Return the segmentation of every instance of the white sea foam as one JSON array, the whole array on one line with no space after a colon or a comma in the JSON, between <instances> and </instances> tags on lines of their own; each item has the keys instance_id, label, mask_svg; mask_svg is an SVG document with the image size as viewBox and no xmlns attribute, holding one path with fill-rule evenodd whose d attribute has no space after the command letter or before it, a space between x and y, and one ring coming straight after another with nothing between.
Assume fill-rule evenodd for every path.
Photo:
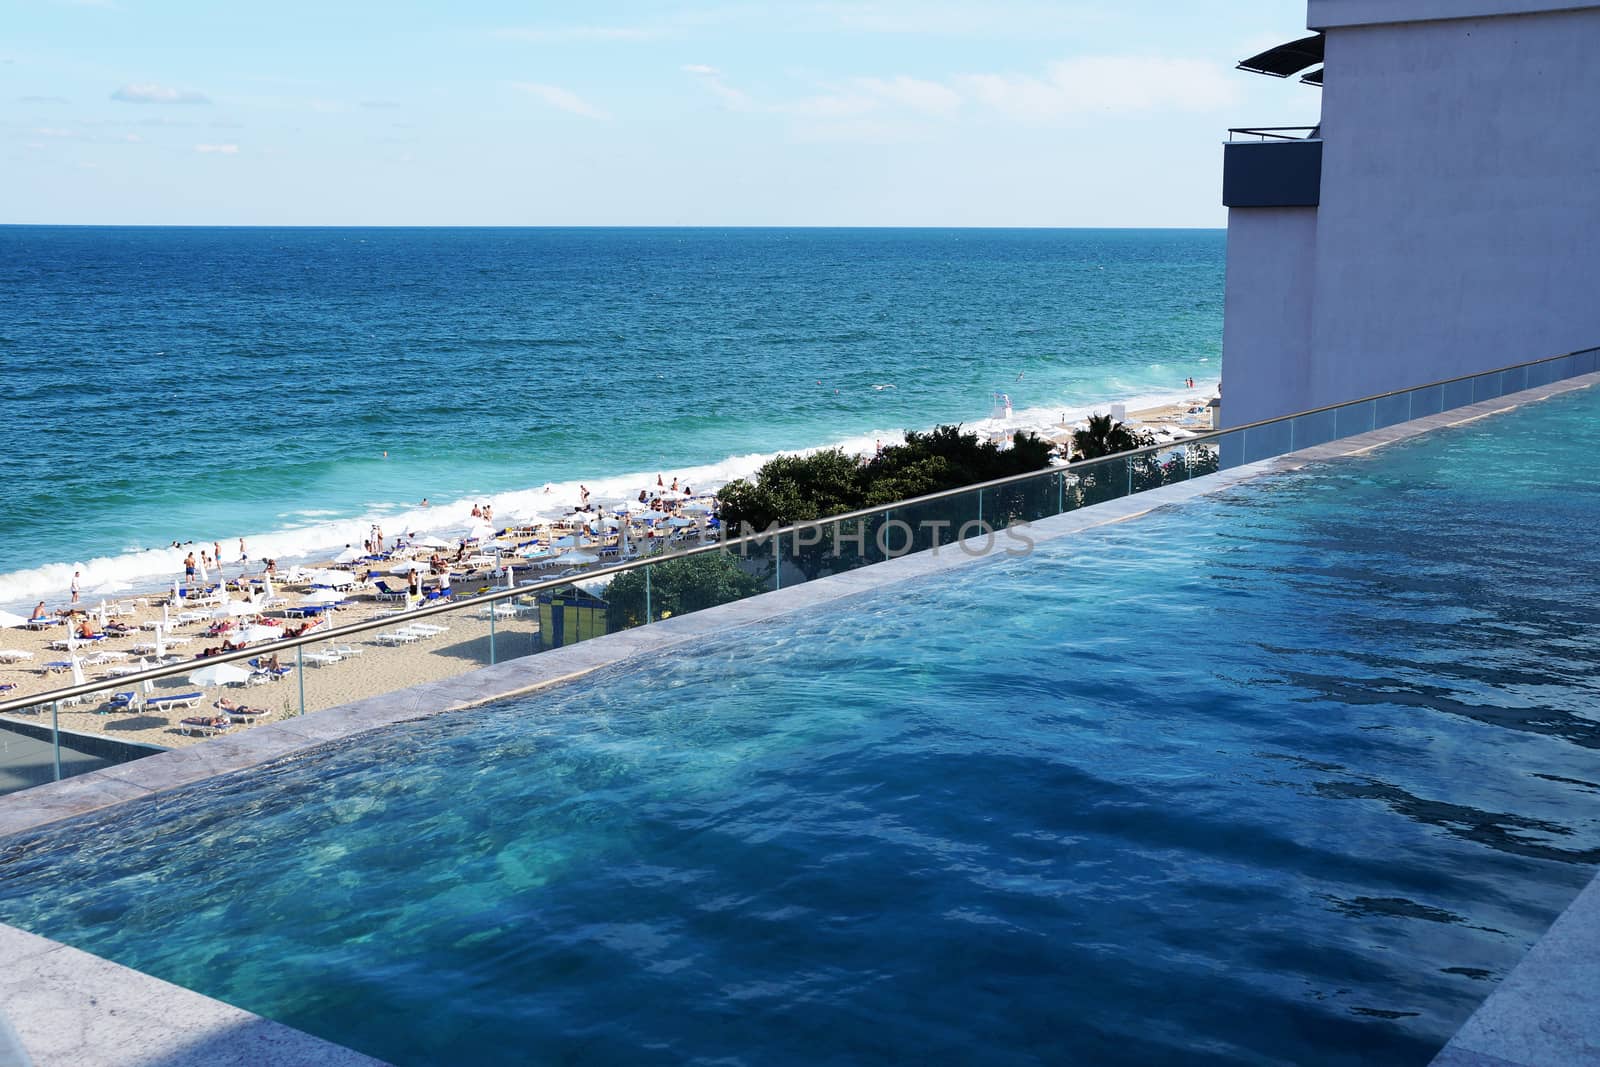
<instances>
[{"instance_id":1,"label":"white sea foam","mask_svg":"<svg viewBox=\"0 0 1600 1067\"><path fill-rule=\"evenodd\" d=\"M477 520L470 515L473 504L492 504L496 526L539 522L568 514L580 499L580 484L588 487L595 502L622 502L655 487L659 472L667 483L674 477L699 492L714 490L737 478L748 477L779 454L804 454L835 446L862 455L905 440L902 431L885 429L846 437L813 448L731 456L712 464L566 482L470 497L421 509L388 502L375 503L362 515L336 519L312 519L334 513L306 508L283 517L298 519L270 532L243 533L255 571L263 558L274 558L284 565L325 558L350 545L361 546L374 523L380 525L389 540L402 533L462 536ZM181 547L134 550L117 555L58 562L0 575L0 607L15 611L45 599L53 605L64 599L75 569L82 572L83 600L92 603L133 591L160 589L182 573L188 542ZM1106 401L1093 404L1039 406L1013 410L1009 419L998 411L991 417L966 424L966 428L991 436L1026 430L1049 431L1111 407ZM1130 410L1151 408L1214 392L1216 381L1197 381L1195 389L1177 393L1141 394L1119 401ZM226 554L235 550L238 534L220 538ZM213 537L193 539L194 549L208 548ZM227 559L227 574L239 573L238 559Z\"/></svg>"}]
</instances>

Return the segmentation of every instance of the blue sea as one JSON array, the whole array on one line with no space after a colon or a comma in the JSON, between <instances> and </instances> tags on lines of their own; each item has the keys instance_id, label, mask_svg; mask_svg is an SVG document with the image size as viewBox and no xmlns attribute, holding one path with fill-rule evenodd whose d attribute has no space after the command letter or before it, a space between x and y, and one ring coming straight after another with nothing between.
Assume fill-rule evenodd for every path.
<instances>
[{"instance_id":1,"label":"blue sea","mask_svg":"<svg viewBox=\"0 0 1600 1067\"><path fill-rule=\"evenodd\" d=\"M244 536L251 557L305 558L361 540L370 523L450 534L466 528L472 502L493 501L498 519L549 517L575 502L580 481L602 498L630 496L659 473L707 487L750 472L773 453L841 443L864 451L909 429L953 421L987 429L1045 425L1113 401L1150 402L1206 392L1219 375L1225 233L1141 230L532 229L0 227L0 384L8 416L0 430L0 607L64 599L73 566L82 566L90 599L169 582L183 554L171 541L223 542L228 559Z\"/></svg>"}]
</instances>

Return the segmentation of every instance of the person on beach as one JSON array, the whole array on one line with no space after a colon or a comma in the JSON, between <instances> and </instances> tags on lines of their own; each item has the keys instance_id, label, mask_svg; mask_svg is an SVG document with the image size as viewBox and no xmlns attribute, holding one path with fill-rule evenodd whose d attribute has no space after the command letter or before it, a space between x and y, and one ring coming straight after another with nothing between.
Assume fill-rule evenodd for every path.
<instances>
[{"instance_id":1,"label":"person on beach","mask_svg":"<svg viewBox=\"0 0 1600 1067\"><path fill-rule=\"evenodd\" d=\"M196 569L196 562L194 554L191 550L184 560L185 576L187 582L192 583L195 577Z\"/></svg>"},{"instance_id":2,"label":"person on beach","mask_svg":"<svg viewBox=\"0 0 1600 1067\"><path fill-rule=\"evenodd\" d=\"M213 541L213 558L220 568L221 559L220 542Z\"/></svg>"},{"instance_id":3,"label":"person on beach","mask_svg":"<svg viewBox=\"0 0 1600 1067\"><path fill-rule=\"evenodd\" d=\"M663 488L665 483L662 475L658 473L657 486L659 488Z\"/></svg>"},{"instance_id":4,"label":"person on beach","mask_svg":"<svg viewBox=\"0 0 1600 1067\"><path fill-rule=\"evenodd\" d=\"M481 506L475 503L471 512L471 516L481 518L482 514Z\"/></svg>"},{"instance_id":5,"label":"person on beach","mask_svg":"<svg viewBox=\"0 0 1600 1067\"><path fill-rule=\"evenodd\" d=\"M239 556L241 565L247 564L248 558L245 541L242 537L238 542Z\"/></svg>"},{"instance_id":6,"label":"person on beach","mask_svg":"<svg viewBox=\"0 0 1600 1067\"><path fill-rule=\"evenodd\" d=\"M647 503L648 498L646 490L641 489L638 496L638 502L642 504Z\"/></svg>"},{"instance_id":7,"label":"person on beach","mask_svg":"<svg viewBox=\"0 0 1600 1067\"><path fill-rule=\"evenodd\" d=\"M586 510L590 499L590 492L585 485L580 484L580 493L581 509Z\"/></svg>"},{"instance_id":8,"label":"person on beach","mask_svg":"<svg viewBox=\"0 0 1600 1067\"><path fill-rule=\"evenodd\" d=\"M80 597L80 593L81 571L75 571L70 584L71 604L78 604Z\"/></svg>"},{"instance_id":9,"label":"person on beach","mask_svg":"<svg viewBox=\"0 0 1600 1067\"><path fill-rule=\"evenodd\" d=\"M428 508L430 506L428 498L424 496L420 503L420 507L424 508Z\"/></svg>"},{"instance_id":10,"label":"person on beach","mask_svg":"<svg viewBox=\"0 0 1600 1067\"><path fill-rule=\"evenodd\" d=\"M77 636L81 639L89 640L101 636L94 629L89 619L86 615L79 623Z\"/></svg>"},{"instance_id":11,"label":"person on beach","mask_svg":"<svg viewBox=\"0 0 1600 1067\"><path fill-rule=\"evenodd\" d=\"M36 620L47 617L48 613L45 608L45 603L42 599L35 606L30 617L30 621Z\"/></svg>"}]
</instances>

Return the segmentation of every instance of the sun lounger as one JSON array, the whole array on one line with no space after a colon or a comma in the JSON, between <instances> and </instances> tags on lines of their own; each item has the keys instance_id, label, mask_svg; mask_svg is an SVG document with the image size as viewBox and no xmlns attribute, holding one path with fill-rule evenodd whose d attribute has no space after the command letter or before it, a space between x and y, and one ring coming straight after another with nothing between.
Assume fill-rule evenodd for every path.
<instances>
[{"instance_id":1,"label":"sun lounger","mask_svg":"<svg viewBox=\"0 0 1600 1067\"><path fill-rule=\"evenodd\" d=\"M341 658L352 658L363 654L364 650L358 647L349 645L331 647L327 650Z\"/></svg>"},{"instance_id":2,"label":"sun lounger","mask_svg":"<svg viewBox=\"0 0 1600 1067\"><path fill-rule=\"evenodd\" d=\"M302 653L303 662L315 664L319 666L326 666L340 662L341 658L337 653L330 650L316 650Z\"/></svg>"},{"instance_id":3,"label":"sun lounger","mask_svg":"<svg viewBox=\"0 0 1600 1067\"><path fill-rule=\"evenodd\" d=\"M271 709L236 705L224 708L220 701L212 704L218 711L229 718L248 723L252 723L271 714Z\"/></svg>"},{"instance_id":4,"label":"sun lounger","mask_svg":"<svg viewBox=\"0 0 1600 1067\"><path fill-rule=\"evenodd\" d=\"M195 708L203 701L204 693L197 691L188 693L163 696L155 696L147 697L144 702L146 707L152 709L177 708Z\"/></svg>"},{"instance_id":5,"label":"sun lounger","mask_svg":"<svg viewBox=\"0 0 1600 1067\"><path fill-rule=\"evenodd\" d=\"M16 662L30 660L34 658L35 654L31 652L17 649L0 650L0 662Z\"/></svg>"},{"instance_id":6,"label":"sun lounger","mask_svg":"<svg viewBox=\"0 0 1600 1067\"><path fill-rule=\"evenodd\" d=\"M226 733L233 725L228 713L215 716L202 716L185 718L180 721L178 728L181 732L189 735L212 736Z\"/></svg>"},{"instance_id":7,"label":"sun lounger","mask_svg":"<svg viewBox=\"0 0 1600 1067\"><path fill-rule=\"evenodd\" d=\"M47 616L28 620L24 625L33 630L42 630L54 626L63 624L67 621L65 618L53 616Z\"/></svg>"},{"instance_id":8,"label":"sun lounger","mask_svg":"<svg viewBox=\"0 0 1600 1067\"><path fill-rule=\"evenodd\" d=\"M406 599L407 594L405 590L399 590L391 588L384 582L380 580L374 583L376 590L376 597L377 601L402 602Z\"/></svg>"},{"instance_id":9,"label":"sun lounger","mask_svg":"<svg viewBox=\"0 0 1600 1067\"><path fill-rule=\"evenodd\" d=\"M126 691L116 693L105 702L98 711L103 714L134 710L138 704L138 695L136 691Z\"/></svg>"},{"instance_id":10,"label":"sun lounger","mask_svg":"<svg viewBox=\"0 0 1600 1067\"><path fill-rule=\"evenodd\" d=\"M414 642L418 640L418 635L412 632L403 630L398 630L376 634L373 640L386 645L396 645Z\"/></svg>"}]
</instances>

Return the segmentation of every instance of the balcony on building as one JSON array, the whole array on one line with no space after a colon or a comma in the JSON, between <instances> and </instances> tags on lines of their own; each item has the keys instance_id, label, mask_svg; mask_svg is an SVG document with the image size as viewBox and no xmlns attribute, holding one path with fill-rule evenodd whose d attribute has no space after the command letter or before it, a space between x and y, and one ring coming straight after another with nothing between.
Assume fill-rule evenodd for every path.
<instances>
[{"instance_id":1,"label":"balcony on building","mask_svg":"<svg viewBox=\"0 0 1600 1067\"><path fill-rule=\"evenodd\" d=\"M1231 129L1224 151L1223 203L1230 208L1313 207L1320 204L1322 150L1321 127L1258 127ZM1319 33L1269 49L1238 64L1239 69L1284 79L1300 73L1300 82L1321 88L1325 37Z\"/></svg>"}]
</instances>

